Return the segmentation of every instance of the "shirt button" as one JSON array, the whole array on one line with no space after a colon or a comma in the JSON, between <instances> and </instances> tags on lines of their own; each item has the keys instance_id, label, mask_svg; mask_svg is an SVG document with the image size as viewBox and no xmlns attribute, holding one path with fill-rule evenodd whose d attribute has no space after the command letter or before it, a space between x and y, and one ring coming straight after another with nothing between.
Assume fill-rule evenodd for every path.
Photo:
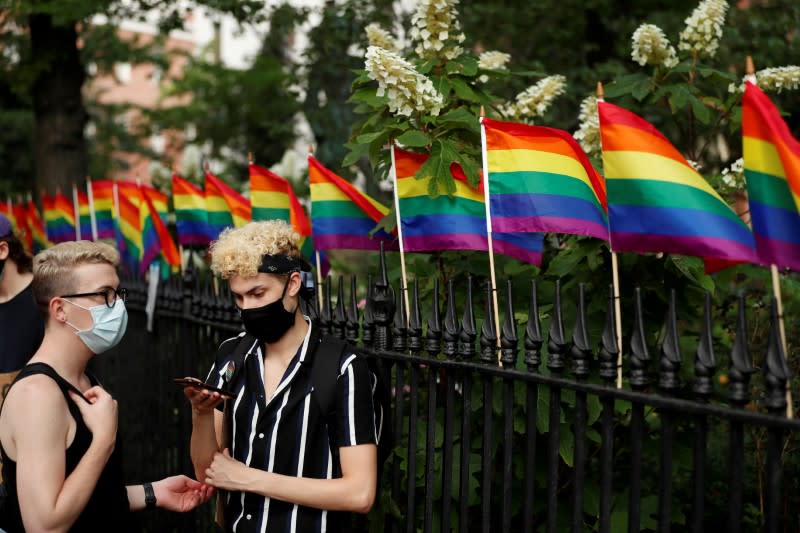
<instances>
[{"instance_id":1,"label":"shirt button","mask_svg":"<svg viewBox=\"0 0 800 533\"><path fill-rule=\"evenodd\" d=\"M246 517L247 520L251 520L252 519L252 515L251 514L247 514Z\"/></svg>"},{"instance_id":2,"label":"shirt button","mask_svg":"<svg viewBox=\"0 0 800 533\"><path fill-rule=\"evenodd\" d=\"M263 433L259 433L259 439L263 439L264 438L264 434Z\"/></svg>"}]
</instances>

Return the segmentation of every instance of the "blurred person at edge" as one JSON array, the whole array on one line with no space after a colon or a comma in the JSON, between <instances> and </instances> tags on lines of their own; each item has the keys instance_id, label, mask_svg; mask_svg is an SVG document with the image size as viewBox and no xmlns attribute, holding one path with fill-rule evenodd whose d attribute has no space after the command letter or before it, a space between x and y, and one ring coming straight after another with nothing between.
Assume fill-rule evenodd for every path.
<instances>
[{"instance_id":1,"label":"blurred person at edge","mask_svg":"<svg viewBox=\"0 0 800 533\"><path fill-rule=\"evenodd\" d=\"M45 320L44 338L39 348L11 385L0 413L0 450L6 497L0 527L11 533L23 531L49 532L62 531L129 531L131 527L130 512L155 506L181 512L191 510L208 499L212 489L185 476L173 476L155 482L126 486L123 479L121 443L117 439L117 403L86 368L90 360L118 344L127 329L126 290L120 287L116 268L119 262L119 253L107 244L85 241L61 243L36 255L33 261L33 297Z\"/></svg>"},{"instance_id":2,"label":"blurred person at edge","mask_svg":"<svg viewBox=\"0 0 800 533\"><path fill-rule=\"evenodd\" d=\"M38 349L44 336L44 323L34 301L32 289L32 257L25 249L23 243L14 233L9 219L0 213L0 404L17 373Z\"/></svg>"}]
</instances>

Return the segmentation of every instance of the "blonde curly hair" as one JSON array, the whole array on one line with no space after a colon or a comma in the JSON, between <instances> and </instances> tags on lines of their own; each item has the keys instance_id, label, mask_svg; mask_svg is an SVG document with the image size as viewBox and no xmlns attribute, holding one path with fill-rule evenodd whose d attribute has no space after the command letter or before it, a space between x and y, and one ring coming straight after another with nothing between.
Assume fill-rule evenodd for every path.
<instances>
[{"instance_id":1,"label":"blonde curly hair","mask_svg":"<svg viewBox=\"0 0 800 533\"><path fill-rule=\"evenodd\" d=\"M264 255L284 255L296 257L301 256L298 246L300 237L289 224L281 220L269 220L249 223L239 228L228 228L221 233L218 239L212 243L209 249L211 256L211 270L226 280L234 276L251 277L257 275Z\"/></svg>"}]
</instances>

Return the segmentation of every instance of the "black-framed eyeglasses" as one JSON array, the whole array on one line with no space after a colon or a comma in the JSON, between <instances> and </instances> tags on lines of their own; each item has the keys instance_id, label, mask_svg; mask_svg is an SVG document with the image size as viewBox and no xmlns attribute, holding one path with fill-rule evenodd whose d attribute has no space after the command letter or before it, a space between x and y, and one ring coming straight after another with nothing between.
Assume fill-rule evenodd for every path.
<instances>
[{"instance_id":1,"label":"black-framed eyeglasses","mask_svg":"<svg viewBox=\"0 0 800 533\"><path fill-rule=\"evenodd\" d=\"M112 309L118 300L125 302L127 295L127 288L121 288L115 289L110 287L101 291L85 293L80 293L61 295L60 298L75 298L79 297L102 296L104 297L106 306Z\"/></svg>"}]
</instances>

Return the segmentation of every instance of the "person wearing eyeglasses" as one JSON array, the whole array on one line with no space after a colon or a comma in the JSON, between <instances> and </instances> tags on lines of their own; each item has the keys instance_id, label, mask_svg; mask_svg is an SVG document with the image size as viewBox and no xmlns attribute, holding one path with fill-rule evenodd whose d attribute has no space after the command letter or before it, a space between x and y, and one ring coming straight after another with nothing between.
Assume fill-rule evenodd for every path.
<instances>
[{"instance_id":1,"label":"person wearing eyeglasses","mask_svg":"<svg viewBox=\"0 0 800 533\"><path fill-rule=\"evenodd\" d=\"M9 219L0 213L0 404L7 389L19 371L36 351L41 343L44 333L44 323L34 301L31 284L33 279L32 269L32 257L24 247L23 243L14 233Z\"/></svg>"},{"instance_id":2,"label":"person wearing eyeglasses","mask_svg":"<svg viewBox=\"0 0 800 533\"><path fill-rule=\"evenodd\" d=\"M127 330L126 290L120 287L116 268L119 263L119 253L107 244L78 241L61 243L36 255L33 261L33 296L45 320L45 335L40 347L12 384L0 412L0 453L3 461L2 470L7 496L0 526L9 533L20 531L128 531L132 525L128 515L132 511L158 506L173 511L188 511L207 500L212 489L185 476L173 476L155 482L126 486L123 478L121 448L117 438L117 402L85 368L90 360L118 344Z\"/></svg>"}]
</instances>

